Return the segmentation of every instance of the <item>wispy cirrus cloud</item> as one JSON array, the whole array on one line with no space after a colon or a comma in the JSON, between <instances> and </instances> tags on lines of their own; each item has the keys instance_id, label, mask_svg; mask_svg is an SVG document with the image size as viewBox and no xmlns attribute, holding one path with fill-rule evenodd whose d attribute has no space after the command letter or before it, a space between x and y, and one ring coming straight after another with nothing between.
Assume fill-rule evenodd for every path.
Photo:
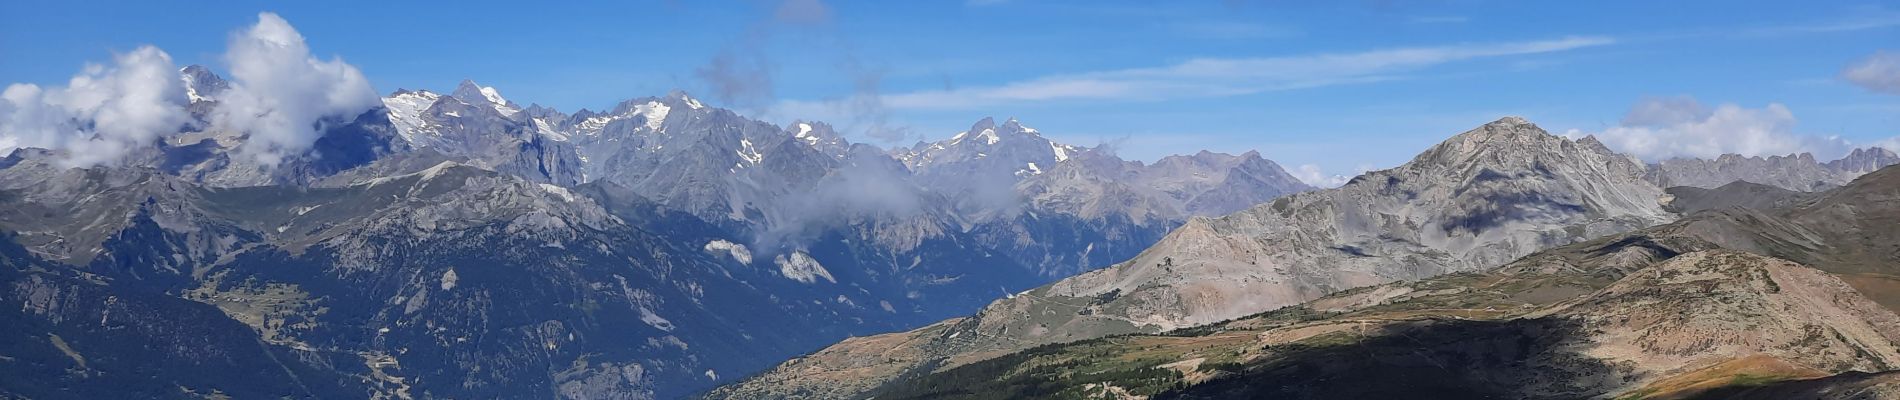
<instances>
[{"instance_id":1,"label":"wispy cirrus cloud","mask_svg":"<svg viewBox=\"0 0 1900 400\"><path fill-rule=\"evenodd\" d=\"M1300 30L1289 27L1244 22L1222 21L1196 21L1164 24L1164 28L1178 35L1191 38L1225 40L1279 38L1295 37L1303 34Z\"/></svg>"},{"instance_id":2,"label":"wispy cirrus cloud","mask_svg":"<svg viewBox=\"0 0 1900 400\"><path fill-rule=\"evenodd\" d=\"M988 86L975 86L943 90L929 90L887 95L884 100L890 107L900 109L953 109L1041 101L1090 100L1155 100L1242 95L1263 92L1402 79L1404 73L1447 63L1487 58L1557 52L1611 44L1615 39L1599 36L1573 36L1551 40L1386 49L1351 53L1335 53L1293 56L1241 58L1199 58L1165 66L1055 75Z\"/></svg>"},{"instance_id":3,"label":"wispy cirrus cloud","mask_svg":"<svg viewBox=\"0 0 1900 400\"><path fill-rule=\"evenodd\" d=\"M1800 34L1846 32L1900 27L1900 12L1893 12L1885 10L1875 10L1859 16L1843 19L1811 23L1786 25L1750 29L1741 32L1746 35L1761 36L1774 36Z\"/></svg>"}]
</instances>

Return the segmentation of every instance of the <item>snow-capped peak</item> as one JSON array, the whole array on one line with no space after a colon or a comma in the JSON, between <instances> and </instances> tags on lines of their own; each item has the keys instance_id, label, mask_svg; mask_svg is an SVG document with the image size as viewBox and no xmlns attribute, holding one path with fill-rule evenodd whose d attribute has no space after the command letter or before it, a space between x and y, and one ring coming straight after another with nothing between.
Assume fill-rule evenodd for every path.
<instances>
[{"instance_id":1,"label":"snow-capped peak","mask_svg":"<svg viewBox=\"0 0 1900 400\"><path fill-rule=\"evenodd\" d=\"M465 103L473 105L489 105L505 117L511 117L516 113L520 111L518 107L510 103L493 87L483 86L477 84L471 80L463 80L451 96Z\"/></svg>"},{"instance_id":2,"label":"snow-capped peak","mask_svg":"<svg viewBox=\"0 0 1900 400\"><path fill-rule=\"evenodd\" d=\"M180 74L190 102L210 101L215 99L217 94L228 88L228 83L207 68L200 65L191 65L180 69Z\"/></svg>"},{"instance_id":3,"label":"snow-capped peak","mask_svg":"<svg viewBox=\"0 0 1900 400\"><path fill-rule=\"evenodd\" d=\"M383 98L382 102L388 110L389 118L401 136L411 143L417 143L417 135L433 135L435 131L423 116L426 111L441 98L441 95L424 90L420 91L398 90L390 96Z\"/></svg>"},{"instance_id":4,"label":"snow-capped peak","mask_svg":"<svg viewBox=\"0 0 1900 400\"><path fill-rule=\"evenodd\" d=\"M492 87L481 87L480 92L489 102L497 104L505 104L508 102L499 95L498 91Z\"/></svg>"}]
</instances>

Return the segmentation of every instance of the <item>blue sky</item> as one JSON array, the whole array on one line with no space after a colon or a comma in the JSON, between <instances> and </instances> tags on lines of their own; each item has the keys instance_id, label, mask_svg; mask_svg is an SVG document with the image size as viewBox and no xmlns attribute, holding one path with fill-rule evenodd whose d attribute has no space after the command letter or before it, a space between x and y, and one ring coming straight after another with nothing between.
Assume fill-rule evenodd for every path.
<instances>
[{"instance_id":1,"label":"blue sky","mask_svg":"<svg viewBox=\"0 0 1900 400\"><path fill-rule=\"evenodd\" d=\"M1652 158L1720 151L1770 154L1794 150L1830 154L1900 136L1900 96L1879 80L1848 79L1852 67L1890 76L1900 43L1900 3L1882 2L1239 1L885 1L749 0L584 3L469 0L445 6L403 1L295 3L242 2L192 6L155 2L5 2L0 12L0 82L61 84L83 66L147 44L162 48L180 64L205 64L220 70L227 37L267 11L281 15L299 30L319 57L337 56L360 69L381 93L403 88L448 91L464 77L497 88L512 100L570 110L609 107L620 99L657 95L678 87L712 103L781 122L796 118L825 120L844 127L855 140L890 145L945 138L984 116L1015 117L1059 140L1080 145L1112 143L1123 156L1145 160L1202 149L1237 153L1252 149L1307 175L1352 174L1356 169L1394 166L1443 138L1504 115L1523 115L1554 133L1603 134L1616 146ZM1645 123L1629 117L1633 107L1682 111L1676 119Z\"/></svg>"}]
</instances>

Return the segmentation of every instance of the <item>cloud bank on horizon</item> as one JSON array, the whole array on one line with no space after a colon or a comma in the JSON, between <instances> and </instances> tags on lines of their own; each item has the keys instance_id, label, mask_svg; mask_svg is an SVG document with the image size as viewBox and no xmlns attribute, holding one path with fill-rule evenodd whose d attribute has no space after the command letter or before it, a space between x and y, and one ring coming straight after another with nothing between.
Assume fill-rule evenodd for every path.
<instances>
[{"instance_id":1,"label":"cloud bank on horizon","mask_svg":"<svg viewBox=\"0 0 1900 400\"><path fill-rule=\"evenodd\" d=\"M114 55L112 64L88 64L64 86L44 87L23 83L10 84L0 95L0 153L9 153L18 148L35 147L60 151L69 166L81 167L119 162L132 150L180 132L190 119L184 76L165 51L146 44L131 52ZM312 56L301 34L275 13L263 12L255 25L232 33L223 60L230 65L231 87L215 95L216 106L211 112L213 128L242 133L246 138L239 151L261 165L271 166L307 150L322 136L322 124L341 122L380 105L380 99L361 71L339 59L324 61Z\"/></svg>"},{"instance_id":2,"label":"cloud bank on horizon","mask_svg":"<svg viewBox=\"0 0 1900 400\"><path fill-rule=\"evenodd\" d=\"M1645 99L1634 105L1618 125L1598 132L1570 131L1565 134L1573 138L1593 135L1611 149L1652 162L1675 158L1713 158L1726 154L1737 154L1745 156L1769 156L1810 153L1823 158L1839 157L1853 148L1853 143L1837 137L1799 133L1794 113L1784 105L1772 103L1760 108L1749 108L1733 104L1722 104L1711 108L1688 96Z\"/></svg>"},{"instance_id":3,"label":"cloud bank on horizon","mask_svg":"<svg viewBox=\"0 0 1900 400\"><path fill-rule=\"evenodd\" d=\"M65 150L72 155L65 161L77 167L113 162L129 150L177 130L189 118L184 109L186 93L170 56L156 47L142 46L133 51L115 55L112 64L88 64L63 87L42 87L32 84L10 84L0 94L0 153L10 153L14 148L31 147Z\"/></svg>"}]
</instances>

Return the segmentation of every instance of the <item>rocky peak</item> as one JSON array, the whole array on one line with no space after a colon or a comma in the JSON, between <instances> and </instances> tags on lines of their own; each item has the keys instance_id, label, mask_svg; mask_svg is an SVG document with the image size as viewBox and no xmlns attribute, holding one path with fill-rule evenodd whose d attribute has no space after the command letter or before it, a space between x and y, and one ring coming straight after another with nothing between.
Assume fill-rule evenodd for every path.
<instances>
[{"instance_id":1,"label":"rocky peak","mask_svg":"<svg viewBox=\"0 0 1900 400\"><path fill-rule=\"evenodd\" d=\"M1406 164L1407 168L1429 170L1470 179L1495 173L1530 172L1548 175L1561 163L1579 171L1601 170L1606 167L1619 173L1630 172L1641 174L1644 166L1628 157L1611 151L1592 138L1574 141L1550 133L1520 117L1504 117L1453 137L1425 151Z\"/></svg>"},{"instance_id":2,"label":"rocky peak","mask_svg":"<svg viewBox=\"0 0 1900 400\"><path fill-rule=\"evenodd\" d=\"M212 100L221 92L229 87L229 83L206 67L194 64L183 68L180 71L189 99L193 102Z\"/></svg>"},{"instance_id":3,"label":"rocky peak","mask_svg":"<svg viewBox=\"0 0 1900 400\"><path fill-rule=\"evenodd\" d=\"M1844 158L1821 164L1811 153L1769 156L1746 156L1735 154L1727 154L1711 159L1680 158L1661 161L1651 166L1646 178L1664 187L1687 186L1711 189L1739 181L1768 185L1789 190L1808 192L1825 190L1842 185L1859 176L1900 162L1900 157L1885 149L1875 147L1855 150Z\"/></svg>"},{"instance_id":4,"label":"rocky peak","mask_svg":"<svg viewBox=\"0 0 1900 400\"><path fill-rule=\"evenodd\" d=\"M505 117L511 117L521 110L518 106L502 97L495 88L479 85L473 81L464 79L457 87L450 96L464 103L475 106L488 106L500 113Z\"/></svg>"},{"instance_id":5,"label":"rocky peak","mask_svg":"<svg viewBox=\"0 0 1900 400\"><path fill-rule=\"evenodd\" d=\"M1881 147L1870 147L1853 150L1847 157L1825 163L1828 168L1838 172L1857 175L1874 171L1889 165L1900 164L1900 155Z\"/></svg>"},{"instance_id":6,"label":"rocky peak","mask_svg":"<svg viewBox=\"0 0 1900 400\"><path fill-rule=\"evenodd\" d=\"M986 130L991 130L995 128L996 124L993 117L984 117L972 125L972 127L966 132L978 132Z\"/></svg>"},{"instance_id":7,"label":"rocky peak","mask_svg":"<svg viewBox=\"0 0 1900 400\"><path fill-rule=\"evenodd\" d=\"M698 110L707 108L700 101L690 96L690 94L682 90L675 89L670 91L664 98L667 101L692 110Z\"/></svg>"},{"instance_id":8,"label":"rocky peak","mask_svg":"<svg viewBox=\"0 0 1900 400\"><path fill-rule=\"evenodd\" d=\"M790 140L818 150L822 153L841 159L846 157L850 151L851 144L838 134L832 126L824 122L797 120L786 126L786 133L790 136Z\"/></svg>"}]
</instances>

